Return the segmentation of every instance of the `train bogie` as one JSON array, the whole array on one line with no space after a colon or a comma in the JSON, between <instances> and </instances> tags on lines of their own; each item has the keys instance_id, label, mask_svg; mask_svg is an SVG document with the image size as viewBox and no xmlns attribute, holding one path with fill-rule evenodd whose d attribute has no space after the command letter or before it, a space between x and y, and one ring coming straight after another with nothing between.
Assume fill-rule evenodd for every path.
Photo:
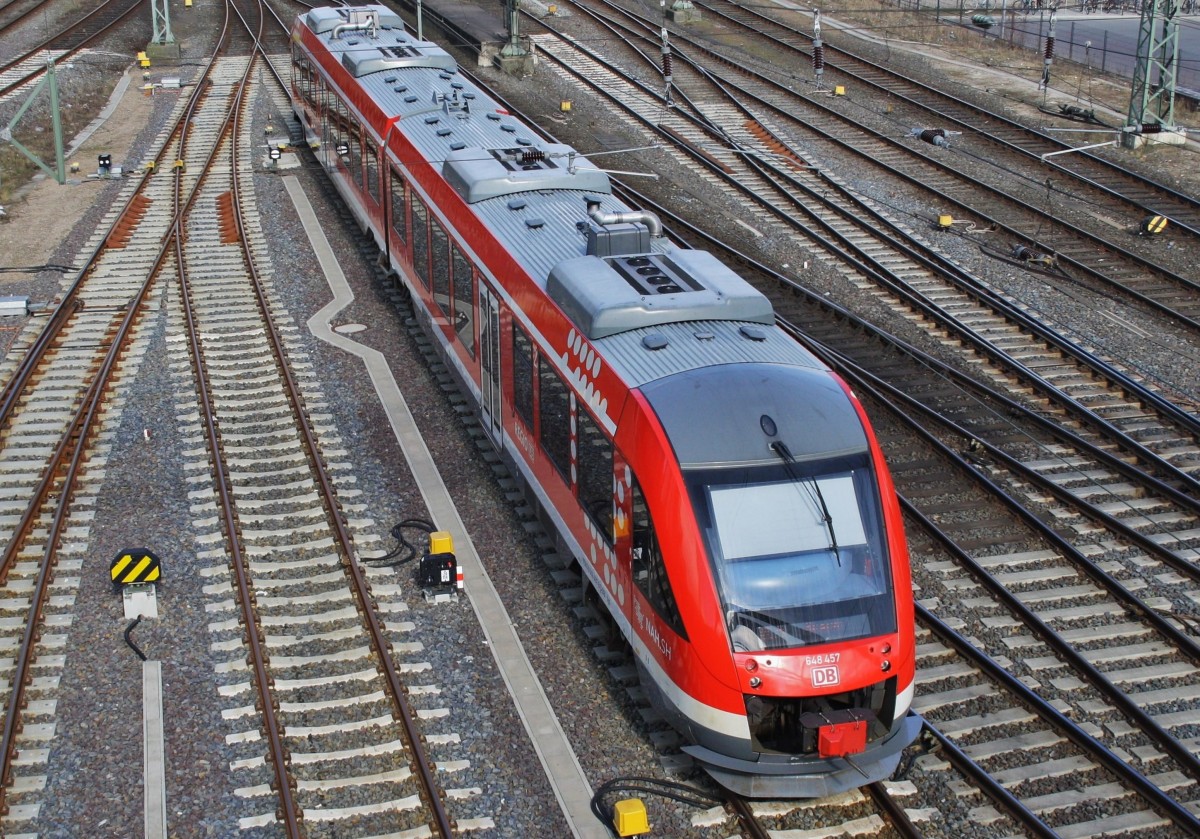
<instances>
[{"instance_id":1,"label":"train bogie","mask_svg":"<svg viewBox=\"0 0 1200 839\"><path fill-rule=\"evenodd\" d=\"M909 711L914 683L913 611L907 553L898 507L881 451L858 401L830 370L776 327L770 301L710 254L672 246L654 215L628 208L614 196L607 175L569 146L545 142L458 73L445 51L408 35L394 12L375 7L313 9L294 27L294 105L330 176L412 295L446 359L472 397L488 435L513 466L631 645L651 697L688 742L685 747L718 782L747 795L809 797L840 791L888 775L921 724Z\"/></svg>"}]
</instances>

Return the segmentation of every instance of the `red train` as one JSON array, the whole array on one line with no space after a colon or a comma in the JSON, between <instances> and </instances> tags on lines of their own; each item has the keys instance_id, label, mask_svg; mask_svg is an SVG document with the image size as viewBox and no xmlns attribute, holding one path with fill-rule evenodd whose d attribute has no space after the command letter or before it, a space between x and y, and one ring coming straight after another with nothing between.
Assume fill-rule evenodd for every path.
<instances>
[{"instance_id":1,"label":"red train","mask_svg":"<svg viewBox=\"0 0 1200 839\"><path fill-rule=\"evenodd\" d=\"M383 6L316 8L297 19L293 32L293 96L296 113L338 189L410 290L448 361L474 398L487 433L509 460L577 559L634 651L648 694L687 742L685 748L721 785L756 797L819 797L886 777L921 727L910 709L914 685L913 607L907 549L890 473L860 403L836 375L776 327L770 301L708 253L674 247L654 215L632 210L612 195L609 176L569 146L545 142L463 76L445 50L407 34L401 18Z\"/></svg>"}]
</instances>

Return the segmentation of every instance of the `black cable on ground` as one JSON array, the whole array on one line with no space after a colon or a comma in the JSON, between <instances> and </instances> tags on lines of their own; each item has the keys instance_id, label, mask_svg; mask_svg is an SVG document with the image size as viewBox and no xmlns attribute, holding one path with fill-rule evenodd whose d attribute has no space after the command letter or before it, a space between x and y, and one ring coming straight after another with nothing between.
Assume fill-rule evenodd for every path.
<instances>
[{"instance_id":1,"label":"black cable on ground","mask_svg":"<svg viewBox=\"0 0 1200 839\"><path fill-rule=\"evenodd\" d=\"M384 566L396 566L409 562L423 554L422 550L408 540L405 535L404 531L410 529L419 530L427 534L435 533L437 529L435 525L427 520L414 518L403 520L391 528L391 534L398 542L397 548L384 555L375 557L362 557L363 562Z\"/></svg>"},{"instance_id":2,"label":"black cable on ground","mask_svg":"<svg viewBox=\"0 0 1200 839\"><path fill-rule=\"evenodd\" d=\"M131 622L124 631L124 639L126 643L138 656L143 662L147 660L147 657L133 641L131 637L131 633L139 624L142 619L142 615L138 615L138 617Z\"/></svg>"},{"instance_id":3,"label":"black cable on ground","mask_svg":"<svg viewBox=\"0 0 1200 839\"><path fill-rule=\"evenodd\" d=\"M647 777L632 776L613 779L598 787L591 800L591 810L598 820L605 825L613 836L618 836L614 825L610 807L606 805L605 796L617 792L638 792L661 797L700 808L708 808L721 804L721 799L689 785Z\"/></svg>"}]
</instances>

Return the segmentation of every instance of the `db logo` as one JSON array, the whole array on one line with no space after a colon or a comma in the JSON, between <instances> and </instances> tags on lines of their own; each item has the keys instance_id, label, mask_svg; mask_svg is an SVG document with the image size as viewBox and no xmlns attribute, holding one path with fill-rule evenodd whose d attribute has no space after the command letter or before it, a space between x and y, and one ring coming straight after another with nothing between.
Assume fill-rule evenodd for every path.
<instances>
[{"instance_id":1,"label":"db logo","mask_svg":"<svg viewBox=\"0 0 1200 839\"><path fill-rule=\"evenodd\" d=\"M839 668L833 665L814 668L810 672L811 683L815 687L827 687L839 684L840 680Z\"/></svg>"}]
</instances>

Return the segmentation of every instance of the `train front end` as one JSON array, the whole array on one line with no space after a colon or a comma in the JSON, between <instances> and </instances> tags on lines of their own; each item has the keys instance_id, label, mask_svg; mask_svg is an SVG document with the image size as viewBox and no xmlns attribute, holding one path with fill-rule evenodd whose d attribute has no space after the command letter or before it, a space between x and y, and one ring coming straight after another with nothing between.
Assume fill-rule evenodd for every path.
<instances>
[{"instance_id":1,"label":"train front end","mask_svg":"<svg viewBox=\"0 0 1200 839\"><path fill-rule=\"evenodd\" d=\"M921 728L920 718L910 713L915 669L913 606L908 555L897 499L883 457L862 408L840 379L820 365L736 363L699 368L648 384L642 392L679 464L678 484L657 501L666 507L672 494L684 499L673 551L663 548L668 572L674 577L691 646L691 673L670 675L686 689L661 691L658 700L694 743L685 748L721 785L747 797L820 798L888 777Z\"/></svg>"}]
</instances>

